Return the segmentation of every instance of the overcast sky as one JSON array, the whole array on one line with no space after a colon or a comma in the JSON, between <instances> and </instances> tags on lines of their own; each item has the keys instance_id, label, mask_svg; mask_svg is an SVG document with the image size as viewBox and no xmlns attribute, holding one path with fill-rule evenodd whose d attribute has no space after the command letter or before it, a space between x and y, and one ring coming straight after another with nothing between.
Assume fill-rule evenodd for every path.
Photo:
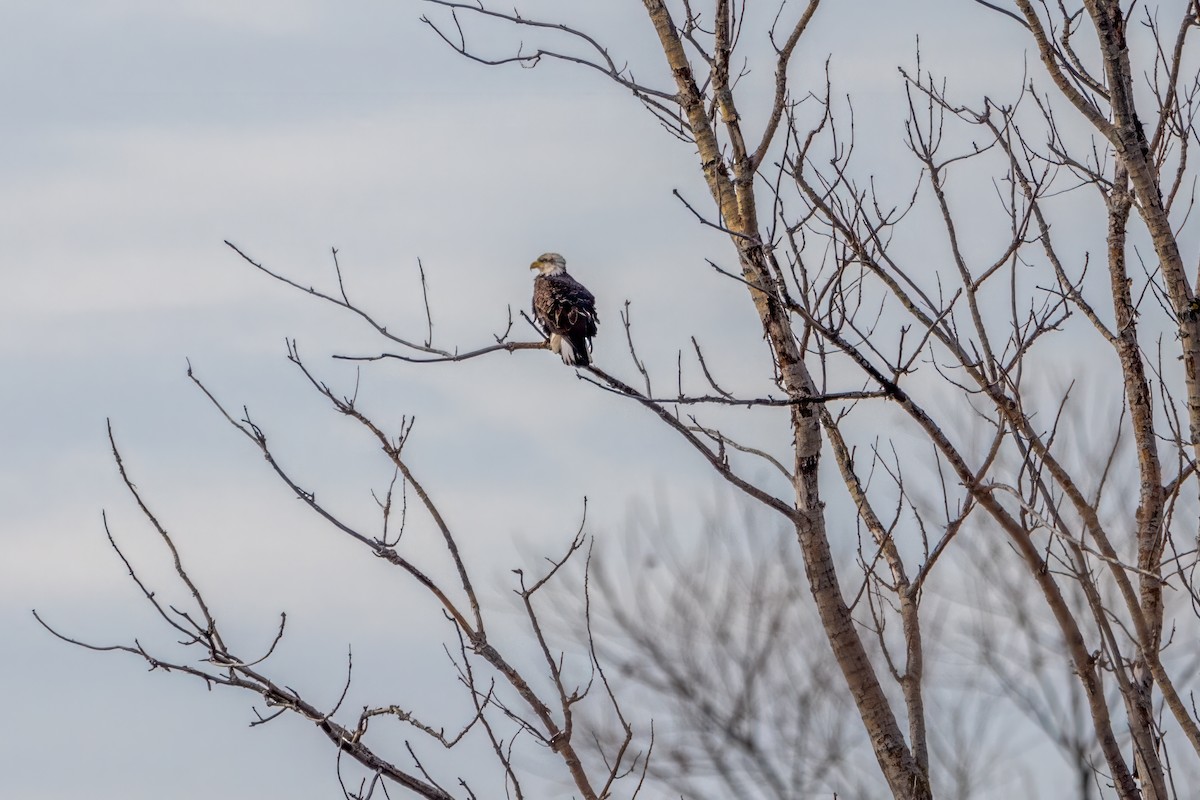
<instances>
[{"instance_id":1,"label":"overcast sky","mask_svg":"<svg viewBox=\"0 0 1200 800\"><path fill-rule=\"evenodd\" d=\"M130 657L69 648L37 627L28 611L35 607L65 631L96 643L165 642L105 539L99 513L106 508L115 534L163 593L175 592L164 556L118 480L104 433L109 417L133 478L250 652L268 639L277 612L287 609L294 628L280 661L313 697L333 703L351 643L364 686L430 686L383 699L439 712L442 625L421 598L362 551L316 523L186 378L186 361L232 409L246 404L303 482L356 521L373 525L370 489L384 489L390 473L372 441L323 405L284 358L284 338L294 337L316 372L350 391L354 368L328 360L330 353L373 354L385 347L361 322L257 274L222 243L229 238L256 259L304 283L334 289L330 247L337 247L350 294L401 334L423 335L417 258L428 272L437 345L467 348L487 343L529 299L531 259L558 250L599 299L602 326L595 357L604 368L633 380L617 312L629 299L644 357L665 371L696 334L723 375L760 391L764 364L752 309L703 260L729 259L728 242L699 226L670 191L704 202L693 151L666 135L629 95L592 74L562 66L489 69L454 56L420 21L421 3L192 0L171 3L119 0L67 4L0 1L0 236L4 281L0 299L0 625L6 646L0 669L7 723L0 732L0 796L36 798L328 798L337 794L332 751L311 727L293 719L251 731L249 698L152 672ZM525 352L451 368L375 363L362 369L361 397L383 423L416 414L410 461L460 532L468 557L498 602L526 552L557 551L574 533L587 494L591 533L619 536L632 503L664 498L684 516L716 487L700 460L641 409L586 385L549 354ZM865 120L885 119L901 100L897 64L910 63L918 31L933 69L951 72L968 94L997 74L1014 88L1026 53L1014 27L962 0L905 3L859 0L825 7L797 59L800 69L817 69L830 51L838 90L858 97ZM638 4L570 3L566 13L603 37L652 84L667 81ZM475 39L499 54L512 40Z\"/></svg>"}]
</instances>

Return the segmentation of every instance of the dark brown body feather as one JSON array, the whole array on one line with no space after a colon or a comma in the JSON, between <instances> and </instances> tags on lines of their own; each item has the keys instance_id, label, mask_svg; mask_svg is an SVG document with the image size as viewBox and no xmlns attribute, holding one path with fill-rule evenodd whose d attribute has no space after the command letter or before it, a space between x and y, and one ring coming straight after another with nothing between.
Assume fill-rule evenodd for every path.
<instances>
[{"instance_id":1,"label":"dark brown body feather","mask_svg":"<svg viewBox=\"0 0 1200 800\"><path fill-rule=\"evenodd\" d=\"M585 287L565 272L537 276L534 281L533 310L535 318L550 336L556 335L569 342L570 348L563 347L560 352L564 363L575 366L586 366L590 364L590 340L597 334L598 318L595 308L595 298Z\"/></svg>"}]
</instances>

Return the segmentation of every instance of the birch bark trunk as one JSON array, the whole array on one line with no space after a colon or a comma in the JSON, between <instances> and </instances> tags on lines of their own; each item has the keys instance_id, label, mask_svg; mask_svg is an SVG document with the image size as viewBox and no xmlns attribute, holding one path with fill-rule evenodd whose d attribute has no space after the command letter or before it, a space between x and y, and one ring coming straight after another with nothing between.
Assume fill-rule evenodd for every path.
<instances>
[{"instance_id":1,"label":"birch bark trunk","mask_svg":"<svg viewBox=\"0 0 1200 800\"><path fill-rule=\"evenodd\" d=\"M771 268L758 230L753 167L740 133L740 122L722 66L721 46L718 42L713 93L733 151L729 160L722 154L716 131L706 112L704 97L695 78L679 32L662 0L643 0L678 88L678 101L694 136L706 183L738 253L740 266L778 367L780 384L792 399L817 395L816 386L801 354L789 315L774 292ZM793 439L796 530L810 586L825 632L868 734L874 753L895 798L906 800L922 800L932 797L926 766L917 761L876 674L843 596L829 544L818 474L823 439L818 411L811 404L798 404L791 407L791 427ZM718 8L717 28L720 32L722 23L722 2Z\"/></svg>"}]
</instances>

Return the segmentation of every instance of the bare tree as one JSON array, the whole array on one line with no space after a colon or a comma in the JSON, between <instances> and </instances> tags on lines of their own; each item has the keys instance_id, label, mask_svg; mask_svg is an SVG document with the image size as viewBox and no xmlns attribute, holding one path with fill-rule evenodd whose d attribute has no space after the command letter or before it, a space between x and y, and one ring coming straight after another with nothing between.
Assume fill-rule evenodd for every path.
<instances>
[{"instance_id":1,"label":"bare tree","mask_svg":"<svg viewBox=\"0 0 1200 800\"><path fill-rule=\"evenodd\" d=\"M619 549L610 544L593 558L591 573L592 642L604 663L610 663L637 717L654 719L656 746L646 785L654 797L871 798L887 790L870 766L870 745L854 718L806 591L803 567L787 529L749 505L721 503L705 510L702 530L677 529L664 509L634 514ZM954 798L1068 796L1067 786L1076 779L1079 800L1095 797L1095 742L1078 687L1071 679L1054 626L1038 614L1037 599L1020 589L1025 576L1006 555L1003 543L981 541L947 557L964 578L962 587L926 598L926 654L933 678L928 686L932 768L945 794ZM1029 756L1031 732L1057 747L1070 774L1048 794L1020 785L1016 764ZM554 590L563 636L572 636L584 575L573 573ZM604 714L585 719L599 743L620 739L621 728ZM855 550L844 547L837 561L853 569Z\"/></svg>"},{"instance_id":2,"label":"bare tree","mask_svg":"<svg viewBox=\"0 0 1200 800\"><path fill-rule=\"evenodd\" d=\"M702 224L726 234L728 249L708 263L729 280L729 303L751 301L772 360L771 394L727 385L693 339L667 394L656 393L629 318L623 317L634 378L622 379L609 364L580 370L583 380L646 408L710 464L717 476L783 520L794 536L812 609L881 776L893 797L919 799L954 790L954 743L931 726L930 654L937 654L925 596L968 589L947 567L968 553L993 552L1021 568L1025 610L1053 632L1055 674L1069 677L1088 735L1071 740L1098 790L1125 799L1187 796L1177 781L1200 761L1200 724L1184 683L1195 671L1188 640L1200 608L1195 588L1200 412L1200 310L1182 236L1194 202L1193 147L1200 78L1191 41L1200 13L1195 1L1154 8L1097 0L1080 4L978 1L979 25L1020 25L1042 64L1012 97L961 99L917 57L897 78L907 102L902 151L920 173L913 186L892 191L861 166L852 99L838 99L832 74L796 74L793 58L822 16L846 12L811 0L764 11L743 3L646 0L640 24L652 27L662 58L635 74L621 55L578 26L478 3L431 0L430 26L456 53L490 65L562 62L604 75L634 97L695 155L710 198L686 205ZM403 557L395 539L370 537L342 523L276 465L282 479L331 524L400 568L437 597L461 642L455 662L484 732L512 794L523 794L510 749L517 737L543 744L562 763L580 797L611 797L624 777L635 794L652 756L650 738L637 738L592 642L581 689L565 674L570 663L546 640L534 600L536 594L583 542L577 538L543 578L520 583L533 649L544 657L539 686L489 641L483 612L450 530L401 455L405 432L386 434L346 398L315 379L293 349L291 357L321 394L375 437L439 528L458 576L453 592ZM311 718L349 755L378 775L426 797L453 796L420 767L407 773L363 744L370 719L392 713L450 747L459 741L395 708L370 708L344 726L228 652L205 602L177 564L199 611L156 607L215 668L165 661L135 646L125 646L152 663L260 693L269 703ZM513 340L513 326L474 350L435 348L431 336L399 336L339 290L322 294L241 255L256 268L360 316L382 336L388 351L350 359L446 362L546 347L542 340ZM1118 423L1098 426L1071 383L1055 387L1065 351L1089 353L1074 369L1099 372L1123 398ZM612 707L623 733L588 760L578 743L573 711L589 688ZM727 732L706 763L720 774L722 758L754 758L754 747L736 753L739 726L762 716L713 705L709 723ZM738 406L786 424L786 434L764 443L719 420L721 406ZM666 655L645 687L666 679L700 691L706 678ZM791 797L803 787L763 769L754 774L755 792ZM276 466L262 430L249 419L226 415ZM747 703L757 703L753 662L736 662ZM857 533L857 558L839 561L832 543ZM1111 477L1124 469L1136 476L1137 499ZM1012 677L1024 686L1037 685L1038 670L1021 666ZM750 88L768 74L765 108ZM1070 223L1083 207L1093 219L1085 231ZM992 549L963 549L967 538L988 540ZM961 193L981 187L984 196L967 203Z\"/></svg>"},{"instance_id":3,"label":"bare tree","mask_svg":"<svg viewBox=\"0 0 1200 800\"><path fill-rule=\"evenodd\" d=\"M301 487L275 457L264 431L246 411L240 419L232 416L189 370L189 376L229 422L259 449L281 481L338 532L353 539L430 592L454 628L456 649L446 651L458 679L475 711L456 733L423 721L398 704L367 706L339 717L350 684L353 660L348 656L346 684L333 708L320 708L265 666L285 633L286 614L281 614L275 636L255 658L246 658L233 648L210 603L186 568L170 533L146 505L127 469L109 426L113 455L127 489L172 556L175 574L188 595L183 602L163 601L126 556L105 521L108 539L152 609L180 637L178 653L153 652L140 643L96 645L62 634L33 613L48 630L67 641L93 650L126 652L142 658L151 668L193 676L209 685L241 689L259 695L269 712L259 713L253 725L265 724L290 711L314 723L339 751L339 775L345 797L366 798L390 782L426 798L476 797L475 791L461 772L452 778L460 791L446 788L427 768L409 740L404 747L412 767L398 766L397 757L379 753L368 734L379 719L394 719L449 750L473 732L486 741L501 771L504 790L514 797L526 796L522 777L513 765L525 741L555 752L582 798L609 797L614 784L630 778L636 786L645 769L646 753L631 751L632 731L610 751L601 752L602 766L585 767L572 736L575 707L587 699L594 685L619 719L621 710L595 657L581 670L565 663L543 633L537 608L538 594L584 544L582 527L558 559L550 559L540 575L527 577L518 570L517 592L527 616L531 648L545 658L545 674L531 679L488 640L487 616L458 548L457 538L402 456L411 421L390 436L359 411L354 397L340 397L308 371L293 344L289 349L289 358L336 410L361 424L393 463L395 471L385 497L378 499L383 523L377 535L355 529L317 501L315 492ZM443 538L445 553L458 579L456 586L447 585L398 550L404 535L410 491ZM342 755L365 767L368 775L352 788L341 776ZM402 497L399 524L391 516Z\"/></svg>"}]
</instances>

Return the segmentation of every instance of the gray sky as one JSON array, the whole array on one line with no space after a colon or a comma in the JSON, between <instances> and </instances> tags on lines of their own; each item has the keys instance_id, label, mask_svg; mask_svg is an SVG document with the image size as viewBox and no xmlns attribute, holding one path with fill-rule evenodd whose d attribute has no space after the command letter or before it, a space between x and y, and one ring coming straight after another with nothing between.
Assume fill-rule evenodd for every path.
<instances>
[{"instance_id":1,"label":"gray sky","mask_svg":"<svg viewBox=\"0 0 1200 800\"><path fill-rule=\"evenodd\" d=\"M369 488L384 489L389 473L373 443L322 405L284 358L284 337L295 337L318 374L349 388L354 369L325 358L330 352L373 354L383 347L360 322L273 283L241 262L222 239L302 282L334 288L329 248L337 246L350 292L401 333L422 334L417 257L428 270L439 345L481 345L529 300L531 258L556 249L600 299L602 327L595 354L602 367L632 379L617 312L630 299L643 355L665 376L695 333L723 375L759 391L765 359L750 306L703 263L704 256L729 260L728 244L696 223L669 192L703 202L693 152L665 134L631 97L595 76L561 66L490 69L456 58L418 19L427 9L414 2L99 2L62 5L0 1L0 233L5 290L0 298L0 538L0 625L7 646L0 670L9 722L0 733L0 796L48 798L332 797L337 794L331 751L309 726L293 719L250 731L248 698L146 670L133 658L74 650L43 633L28 613L35 606L63 630L93 642L164 641L104 538L99 511L155 584L172 592L163 554L115 476L103 424L111 416L129 470L250 652L267 639L276 613L286 608L294 626L279 659L315 698L336 699L347 644L354 644L362 687L431 686L383 699L439 711L442 627L423 598L306 513L185 378L185 358L233 409L246 403L301 479L353 519L371 525ZM555 551L573 534L585 493L594 534L619 535L630 500L665 496L681 513L715 485L699 460L641 409L585 385L550 355L524 352L454 367L367 366L362 377L364 403L384 421L417 415L409 458L460 532L468 557L498 599L522 559L514 543ZM1025 54L1017 32L968 2L899 3L830 3L797 63L815 69L831 50L838 91L854 93L864 119L900 130L898 64L910 63L918 29L931 67L952 73L969 97L993 75L1012 90ZM636 3L597 13L569 3L571 16L607 37L652 82L665 80ZM754 430L770 441L770 421Z\"/></svg>"}]
</instances>

